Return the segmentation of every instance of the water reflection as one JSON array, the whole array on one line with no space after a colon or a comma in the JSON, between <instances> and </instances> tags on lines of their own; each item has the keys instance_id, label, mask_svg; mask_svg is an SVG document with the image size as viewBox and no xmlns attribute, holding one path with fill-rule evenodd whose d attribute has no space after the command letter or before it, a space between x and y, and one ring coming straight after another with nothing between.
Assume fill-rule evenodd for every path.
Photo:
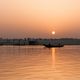
<instances>
[{"instance_id":1,"label":"water reflection","mask_svg":"<svg viewBox=\"0 0 80 80\"><path fill-rule=\"evenodd\" d=\"M79 48L77 47L70 47L56 48L58 49L53 48L51 49L45 48L42 46L24 46L18 47L20 46L2 46L4 47L0 47L0 80L80 80L80 51L80 46Z\"/></svg>"},{"instance_id":2,"label":"water reflection","mask_svg":"<svg viewBox=\"0 0 80 80\"><path fill-rule=\"evenodd\" d=\"M51 48L52 54L52 64L55 69L56 57L56 50L55 52L56 49L55 48Z\"/></svg>"}]
</instances>

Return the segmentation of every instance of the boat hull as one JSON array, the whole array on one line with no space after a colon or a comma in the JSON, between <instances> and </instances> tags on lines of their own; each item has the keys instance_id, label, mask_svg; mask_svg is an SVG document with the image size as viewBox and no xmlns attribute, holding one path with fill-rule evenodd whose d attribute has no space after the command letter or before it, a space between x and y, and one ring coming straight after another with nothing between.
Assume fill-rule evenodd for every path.
<instances>
[{"instance_id":1,"label":"boat hull","mask_svg":"<svg viewBox=\"0 0 80 80\"><path fill-rule=\"evenodd\" d=\"M43 45L48 48L59 47L64 47L64 45Z\"/></svg>"}]
</instances>

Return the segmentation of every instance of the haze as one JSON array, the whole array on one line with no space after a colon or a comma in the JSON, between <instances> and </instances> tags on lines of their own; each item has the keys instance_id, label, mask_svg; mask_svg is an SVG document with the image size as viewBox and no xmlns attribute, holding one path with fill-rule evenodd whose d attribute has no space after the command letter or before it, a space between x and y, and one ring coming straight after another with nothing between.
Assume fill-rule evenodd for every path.
<instances>
[{"instance_id":1,"label":"haze","mask_svg":"<svg viewBox=\"0 0 80 80\"><path fill-rule=\"evenodd\" d=\"M38 37L43 38L48 38L52 37L61 38L67 37L68 39L69 37L76 38L80 38L80 0L0 0L0 37L13 38L18 38L29 37L40 38ZM57 32L56 33L54 36L50 33L53 31Z\"/></svg>"}]
</instances>

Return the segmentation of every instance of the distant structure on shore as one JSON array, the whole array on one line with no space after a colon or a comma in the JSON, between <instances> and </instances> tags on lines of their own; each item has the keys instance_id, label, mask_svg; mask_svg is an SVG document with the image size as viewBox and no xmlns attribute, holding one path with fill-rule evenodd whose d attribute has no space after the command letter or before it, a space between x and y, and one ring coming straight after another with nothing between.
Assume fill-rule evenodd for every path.
<instances>
[{"instance_id":1,"label":"distant structure on shore","mask_svg":"<svg viewBox=\"0 0 80 80\"><path fill-rule=\"evenodd\" d=\"M40 45L47 44L52 43L50 44L63 43L65 45L80 45L80 39L67 38L55 39L37 39L31 38L17 39L6 39L0 38L0 45Z\"/></svg>"}]
</instances>

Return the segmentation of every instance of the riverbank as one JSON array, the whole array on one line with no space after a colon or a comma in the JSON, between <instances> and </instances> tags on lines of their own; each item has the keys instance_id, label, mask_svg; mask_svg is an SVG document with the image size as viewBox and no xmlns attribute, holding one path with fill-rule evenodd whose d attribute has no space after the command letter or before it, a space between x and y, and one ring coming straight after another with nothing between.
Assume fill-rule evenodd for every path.
<instances>
[{"instance_id":1,"label":"riverbank","mask_svg":"<svg viewBox=\"0 0 80 80\"><path fill-rule=\"evenodd\" d=\"M80 39L76 39L68 38L54 39L37 39L31 38L17 39L2 39L1 37L0 41L0 45L37 45L50 44L56 44L60 43L66 45L80 45Z\"/></svg>"}]
</instances>

